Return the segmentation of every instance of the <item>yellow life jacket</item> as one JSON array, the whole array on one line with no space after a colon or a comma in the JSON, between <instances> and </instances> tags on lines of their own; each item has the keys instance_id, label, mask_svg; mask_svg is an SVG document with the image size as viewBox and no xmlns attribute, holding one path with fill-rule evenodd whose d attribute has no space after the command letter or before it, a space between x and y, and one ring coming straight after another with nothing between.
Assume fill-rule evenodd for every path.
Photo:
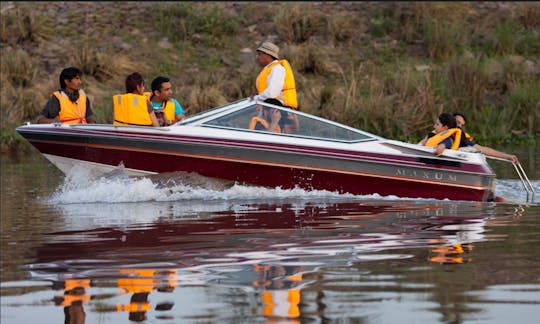
<instances>
[{"instance_id":1,"label":"yellow life jacket","mask_svg":"<svg viewBox=\"0 0 540 324\"><path fill-rule=\"evenodd\" d=\"M269 130L270 125L268 123L265 119L261 117L256 116L251 119L251 121L249 127L250 130L255 130L256 125L257 123L261 123L266 130ZM281 128L278 126L280 125L276 125L274 132L281 133Z\"/></svg>"},{"instance_id":2,"label":"yellow life jacket","mask_svg":"<svg viewBox=\"0 0 540 324\"><path fill-rule=\"evenodd\" d=\"M152 305L148 302L132 302L128 304L117 304L117 309L116 307L117 312L131 312L129 313L138 312L146 312L150 310Z\"/></svg>"},{"instance_id":3,"label":"yellow life jacket","mask_svg":"<svg viewBox=\"0 0 540 324\"><path fill-rule=\"evenodd\" d=\"M299 307L300 299L300 289L298 288L286 290L286 299L283 293L285 291L279 290L264 290L262 293L263 310L263 314L270 317L277 316L281 316L285 317L296 318L300 316L300 311ZM286 315L284 310L286 309Z\"/></svg>"},{"instance_id":4,"label":"yellow life jacket","mask_svg":"<svg viewBox=\"0 0 540 324\"><path fill-rule=\"evenodd\" d=\"M428 139L425 145L426 146L435 147L443 141L449 137L454 136L452 145L450 149L455 150L457 150L459 147L461 136L462 131L458 128L451 128L444 131L434 135Z\"/></svg>"},{"instance_id":5,"label":"yellow life jacket","mask_svg":"<svg viewBox=\"0 0 540 324\"><path fill-rule=\"evenodd\" d=\"M471 142L475 141L474 140L473 138L469 133L465 132L466 139Z\"/></svg>"},{"instance_id":6,"label":"yellow life jacket","mask_svg":"<svg viewBox=\"0 0 540 324\"><path fill-rule=\"evenodd\" d=\"M163 108L165 115L166 119L169 120L175 121L175 105L173 99L169 99L171 100L168 100L164 108ZM151 101L152 93L153 92L144 92L144 95L149 99L147 100Z\"/></svg>"},{"instance_id":7,"label":"yellow life jacket","mask_svg":"<svg viewBox=\"0 0 540 324\"><path fill-rule=\"evenodd\" d=\"M58 299L57 306L65 306L63 307L70 306L76 302L80 302L83 304L89 301L90 301L92 296L88 294L78 295L71 295L67 294L69 295L64 295L60 297L55 297L56 301Z\"/></svg>"},{"instance_id":8,"label":"yellow life jacket","mask_svg":"<svg viewBox=\"0 0 540 324\"><path fill-rule=\"evenodd\" d=\"M87 124L86 115L86 100L87 98L84 91L81 89L79 92L79 97L76 102L72 102L64 91L56 91L51 94L51 96L55 96L59 100L60 106L59 116L58 117L61 122L67 124Z\"/></svg>"},{"instance_id":9,"label":"yellow life jacket","mask_svg":"<svg viewBox=\"0 0 540 324\"><path fill-rule=\"evenodd\" d=\"M114 125L131 125L152 126L152 121L148 112L147 99L144 95L139 95L131 93L113 95L114 115Z\"/></svg>"},{"instance_id":10,"label":"yellow life jacket","mask_svg":"<svg viewBox=\"0 0 540 324\"><path fill-rule=\"evenodd\" d=\"M284 105L297 109L298 107L297 97L294 77L291 66L287 60L283 59L278 61L275 61L264 68L259 74L257 78L256 83L257 89L259 94L263 92L268 86L268 77L273 67L277 64L281 64L285 69L285 79L283 89L282 88Z\"/></svg>"}]
</instances>

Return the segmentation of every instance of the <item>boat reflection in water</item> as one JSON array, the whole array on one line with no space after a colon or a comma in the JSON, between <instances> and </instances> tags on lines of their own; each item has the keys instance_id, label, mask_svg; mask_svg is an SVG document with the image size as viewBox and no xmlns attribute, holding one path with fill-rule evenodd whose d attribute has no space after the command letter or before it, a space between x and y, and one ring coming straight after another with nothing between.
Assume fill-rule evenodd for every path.
<instances>
[{"instance_id":1,"label":"boat reflection in water","mask_svg":"<svg viewBox=\"0 0 540 324\"><path fill-rule=\"evenodd\" d=\"M63 289L63 294L55 292L53 298L55 305L64 308L66 323L83 323L90 305L91 313L128 313L126 320L143 322L151 314L159 319L201 318L205 321L219 320L219 315L209 311L214 297L233 298L219 289L241 289L256 309L254 321L286 319L291 323L300 323L304 316L323 317L325 310L307 306L314 292L324 304L323 285L331 285L333 269L358 264L368 264L372 261L424 258L427 264L458 265L472 261L473 243L502 238L486 235L485 228L494 204L478 203L456 203L441 201L344 200L336 198L322 198L316 203L299 200L277 199L267 203L230 200L176 202L155 202L123 204L85 204L83 216L80 204L59 205L64 221L57 231L49 234L49 241L36 248L36 262L28 265L27 269L33 279L51 281L54 290ZM192 310L200 296L188 287L204 287L216 291L216 297L205 296L206 305ZM234 316L229 309L226 314Z\"/></svg>"}]
</instances>

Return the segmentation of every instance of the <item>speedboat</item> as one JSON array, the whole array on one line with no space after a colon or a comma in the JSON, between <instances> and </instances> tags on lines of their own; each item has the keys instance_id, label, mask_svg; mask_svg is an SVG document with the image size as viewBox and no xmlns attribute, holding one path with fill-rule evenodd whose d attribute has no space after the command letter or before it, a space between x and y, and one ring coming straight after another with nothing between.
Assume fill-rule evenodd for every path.
<instances>
[{"instance_id":1,"label":"speedboat","mask_svg":"<svg viewBox=\"0 0 540 324\"><path fill-rule=\"evenodd\" d=\"M407 198L425 198L476 201L488 201L494 198L496 175L481 153L447 149L438 157L433 152L433 148L385 138L300 111L252 100L247 98L190 116L171 126L157 128L141 126L124 126L105 124L28 124L18 127L17 131L52 163L67 175L73 167L83 167L95 172L109 172L122 166L129 175L137 176L180 171L196 173L208 177L230 180L238 183L287 189L321 190L358 195L374 194ZM277 109L284 119L296 119L298 123L296 129L280 132L250 129L253 117L260 116L264 109Z\"/></svg>"}]
</instances>

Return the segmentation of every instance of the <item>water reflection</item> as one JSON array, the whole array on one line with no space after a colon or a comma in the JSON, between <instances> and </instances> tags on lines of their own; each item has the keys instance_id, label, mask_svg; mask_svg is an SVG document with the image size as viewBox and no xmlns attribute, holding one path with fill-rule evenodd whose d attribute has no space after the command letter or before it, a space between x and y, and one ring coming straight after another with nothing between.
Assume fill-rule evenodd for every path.
<instances>
[{"instance_id":1,"label":"water reflection","mask_svg":"<svg viewBox=\"0 0 540 324\"><path fill-rule=\"evenodd\" d=\"M53 294L55 305L63 307L66 323L83 323L86 315L84 308L96 301L91 312L126 312L128 321L146 321L150 312L165 313L155 318L169 318L174 310L175 289L200 285L210 287L232 287L254 293L259 315L269 321L278 319L294 321L322 312L303 306L313 292L320 294L318 304L333 300L323 295L348 289L359 289L373 298L374 286L379 292L388 286L394 292L396 284L412 291L447 289L450 283L442 281L441 288L396 269L392 269L393 274L385 278L378 266L390 261L395 265L403 265L409 260L425 259L427 263L411 274L423 273L428 265L459 265L473 262L474 244L488 240L502 240L506 235L488 233L486 226L504 221L493 216L496 204L402 201L339 201L331 200L319 203L279 200L270 203L212 202L193 203L188 207L181 203L97 204L86 208L82 217L80 205L72 204L57 207L64 219L58 230L47 234L46 241L35 247L35 261L25 267L33 280L51 280L53 289L63 288L63 294ZM151 295L160 295L159 302L151 302ZM521 216L517 210L509 217L514 220ZM333 308L335 301L324 307ZM162 300L168 293L172 299ZM324 312L332 318L332 310Z\"/></svg>"}]
</instances>

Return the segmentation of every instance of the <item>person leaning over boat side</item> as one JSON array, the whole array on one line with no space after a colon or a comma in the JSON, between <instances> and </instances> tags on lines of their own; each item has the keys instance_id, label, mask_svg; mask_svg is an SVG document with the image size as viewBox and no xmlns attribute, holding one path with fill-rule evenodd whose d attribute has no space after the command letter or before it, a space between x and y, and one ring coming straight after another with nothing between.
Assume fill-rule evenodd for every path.
<instances>
[{"instance_id":1,"label":"person leaning over boat side","mask_svg":"<svg viewBox=\"0 0 540 324\"><path fill-rule=\"evenodd\" d=\"M267 102L269 103L294 109L298 109L298 105L297 98L294 75L291 67L289 63L286 59L279 60L279 47L271 42L263 42L256 50L257 54L256 59L257 63L263 68L257 77L256 82L257 93L250 97L251 100ZM298 129L298 121L296 115L285 113L280 122L283 131L289 133L295 133Z\"/></svg>"},{"instance_id":2,"label":"person leaning over boat side","mask_svg":"<svg viewBox=\"0 0 540 324\"><path fill-rule=\"evenodd\" d=\"M513 162L518 163L519 161L516 155L509 154L502 152L496 150L486 146L482 146L474 142L473 138L467 133L465 128L466 120L465 116L460 113L454 113L453 116L455 117L457 126L460 127L465 135L467 146L472 147L477 150L481 152L482 154L494 157L505 159Z\"/></svg>"},{"instance_id":3,"label":"person leaning over boat side","mask_svg":"<svg viewBox=\"0 0 540 324\"><path fill-rule=\"evenodd\" d=\"M171 97L173 93L170 80L168 77L162 76L157 76L152 82L151 86L152 92L144 93L149 99L161 126L168 126L179 121L185 117L185 112L177 100Z\"/></svg>"},{"instance_id":4,"label":"person leaning over boat side","mask_svg":"<svg viewBox=\"0 0 540 324\"><path fill-rule=\"evenodd\" d=\"M154 112L152 105L146 96L144 96L144 89L145 85L144 80L140 74L135 72L127 76L125 82L126 94L118 94L113 96L114 114L114 125L130 125L149 126L160 127L159 123Z\"/></svg>"},{"instance_id":5,"label":"person leaning over boat side","mask_svg":"<svg viewBox=\"0 0 540 324\"><path fill-rule=\"evenodd\" d=\"M81 80L82 73L77 67L69 67L62 70L59 77L60 89L52 93L37 119L37 123L41 124L59 122L67 124L78 124L95 123L89 99L81 88L82 81Z\"/></svg>"},{"instance_id":6,"label":"person leaning over boat side","mask_svg":"<svg viewBox=\"0 0 540 324\"><path fill-rule=\"evenodd\" d=\"M446 148L455 150L461 146L465 146L466 144L461 135L462 131L457 126L455 118L451 114L445 113L441 113L438 117L434 124L433 132L427 135L419 144L426 146L435 147L434 153L438 156L442 154Z\"/></svg>"}]
</instances>

